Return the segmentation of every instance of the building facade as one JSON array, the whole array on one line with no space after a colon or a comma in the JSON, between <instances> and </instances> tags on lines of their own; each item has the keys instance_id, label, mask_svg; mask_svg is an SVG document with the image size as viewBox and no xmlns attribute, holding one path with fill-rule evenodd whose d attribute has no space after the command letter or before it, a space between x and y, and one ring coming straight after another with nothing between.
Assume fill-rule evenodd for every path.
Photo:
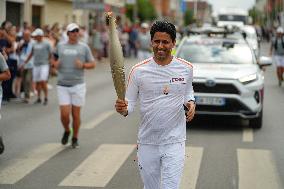
<instances>
[{"instance_id":1,"label":"building facade","mask_svg":"<svg viewBox=\"0 0 284 189\"><path fill-rule=\"evenodd\" d=\"M85 17L83 10L73 10L73 4L72 0L0 0L0 22L7 20L11 21L15 26L21 26L25 22L36 27L41 27L45 25L51 25L57 22L61 25L66 24L70 22L76 22L79 24L84 25Z\"/></svg>"}]
</instances>

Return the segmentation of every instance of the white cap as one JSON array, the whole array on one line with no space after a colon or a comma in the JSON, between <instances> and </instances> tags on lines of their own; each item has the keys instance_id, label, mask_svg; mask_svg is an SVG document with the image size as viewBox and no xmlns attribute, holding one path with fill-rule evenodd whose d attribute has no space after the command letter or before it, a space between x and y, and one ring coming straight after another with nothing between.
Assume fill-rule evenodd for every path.
<instances>
[{"instance_id":1,"label":"white cap","mask_svg":"<svg viewBox=\"0 0 284 189\"><path fill-rule=\"evenodd\" d=\"M79 29L79 26L75 23L70 23L66 28L67 32L73 31L75 29Z\"/></svg>"},{"instance_id":2,"label":"white cap","mask_svg":"<svg viewBox=\"0 0 284 189\"><path fill-rule=\"evenodd\" d=\"M284 32L283 28L279 26L276 31L278 33L284 33Z\"/></svg>"},{"instance_id":3,"label":"white cap","mask_svg":"<svg viewBox=\"0 0 284 189\"><path fill-rule=\"evenodd\" d=\"M145 29L149 28L149 25L146 23L142 23L141 26L143 28L147 28Z\"/></svg>"},{"instance_id":4,"label":"white cap","mask_svg":"<svg viewBox=\"0 0 284 189\"><path fill-rule=\"evenodd\" d=\"M38 28L32 33L32 35L33 37L38 36L44 36L44 33L42 29Z\"/></svg>"}]
</instances>

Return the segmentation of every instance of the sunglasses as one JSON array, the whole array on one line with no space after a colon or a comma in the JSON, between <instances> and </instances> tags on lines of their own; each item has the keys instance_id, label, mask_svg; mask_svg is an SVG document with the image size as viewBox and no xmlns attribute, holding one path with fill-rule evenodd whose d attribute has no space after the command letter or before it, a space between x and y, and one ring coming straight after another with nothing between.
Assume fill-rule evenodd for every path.
<instances>
[{"instance_id":1,"label":"sunglasses","mask_svg":"<svg viewBox=\"0 0 284 189\"><path fill-rule=\"evenodd\" d=\"M79 32L79 29L75 29L71 31L68 31L72 33Z\"/></svg>"}]
</instances>

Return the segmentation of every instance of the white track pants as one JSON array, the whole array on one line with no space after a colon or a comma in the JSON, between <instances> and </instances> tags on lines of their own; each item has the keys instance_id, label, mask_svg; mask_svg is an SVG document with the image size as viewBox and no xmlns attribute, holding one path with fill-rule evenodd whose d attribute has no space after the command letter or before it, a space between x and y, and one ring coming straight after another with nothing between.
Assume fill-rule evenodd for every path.
<instances>
[{"instance_id":1,"label":"white track pants","mask_svg":"<svg viewBox=\"0 0 284 189\"><path fill-rule=\"evenodd\" d=\"M179 189L179 186L183 170L185 157L185 142L180 142L182 143L178 143L163 145L151 145L139 144L137 153L139 170L144 184L144 189Z\"/></svg>"}]
</instances>

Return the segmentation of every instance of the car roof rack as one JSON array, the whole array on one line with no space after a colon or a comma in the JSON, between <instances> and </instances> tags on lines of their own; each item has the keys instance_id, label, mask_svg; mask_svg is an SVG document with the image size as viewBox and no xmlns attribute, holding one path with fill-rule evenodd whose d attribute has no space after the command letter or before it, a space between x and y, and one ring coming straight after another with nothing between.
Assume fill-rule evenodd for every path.
<instances>
[{"instance_id":1,"label":"car roof rack","mask_svg":"<svg viewBox=\"0 0 284 189\"><path fill-rule=\"evenodd\" d=\"M224 26L226 27L209 27L193 28L188 31L188 35L207 35L209 37L219 35L223 35L224 38L228 37L226 36L232 34L233 34L237 32L240 32L241 34L241 30L237 27L228 27Z\"/></svg>"}]
</instances>

